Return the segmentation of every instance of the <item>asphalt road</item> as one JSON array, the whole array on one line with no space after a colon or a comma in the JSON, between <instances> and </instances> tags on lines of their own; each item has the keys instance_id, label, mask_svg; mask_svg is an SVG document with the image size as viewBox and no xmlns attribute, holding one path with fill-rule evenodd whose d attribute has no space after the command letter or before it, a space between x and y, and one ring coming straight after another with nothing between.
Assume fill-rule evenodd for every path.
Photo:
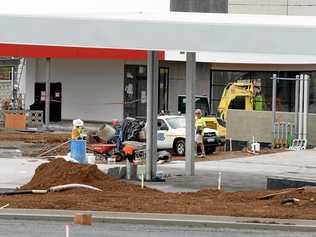
<instances>
[{"instance_id":1,"label":"asphalt road","mask_svg":"<svg viewBox=\"0 0 316 237\"><path fill-rule=\"evenodd\" d=\"M84 237L88 236L93 237L129 237L133 236L142 237L154 237L158 236L171 237L200 237L204 236L221 237L228 237L232 236L236 237L247 236L259 237L263 236L286 237L304 237L315 236L315 233L307 232L298 232L251 230L216 229L208 228L198 228L174 226L141 225L119 224L112 224L98 223L88 226L75 225L68 222L38 221L0 220L0 236L15 237L21 236L26 237L59 237L66 236L66 225L69 225L69 237Z\"/></svg>"}]
</instances>

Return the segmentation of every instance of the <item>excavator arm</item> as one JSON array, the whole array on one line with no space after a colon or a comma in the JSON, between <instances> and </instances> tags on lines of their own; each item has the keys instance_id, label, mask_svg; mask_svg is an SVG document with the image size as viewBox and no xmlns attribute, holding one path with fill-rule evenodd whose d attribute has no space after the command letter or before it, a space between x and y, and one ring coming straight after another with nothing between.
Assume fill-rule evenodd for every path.
<instances>
[{"instance_id":1,"label":"excavator arm","mask_svg":"<svg viewBox=\"0 0 316 237\"><path fill-rule=\"evenodd\" d=\"M236 98L240 97L244 100L245 106L244 110L249 111L253 110L254 85L252 82L248 82L250 83L229 83L225 88L222 95L220 103L217 110L217 116L226 122L228 109L229 109L231 104Z\"/></svg>"}]
</instances>

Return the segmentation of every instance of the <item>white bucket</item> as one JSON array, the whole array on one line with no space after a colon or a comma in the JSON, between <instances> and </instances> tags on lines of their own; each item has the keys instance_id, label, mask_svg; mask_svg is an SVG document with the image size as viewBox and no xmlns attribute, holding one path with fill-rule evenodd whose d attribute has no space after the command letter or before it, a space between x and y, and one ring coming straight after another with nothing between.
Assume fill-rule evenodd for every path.
<instances>
[{"instance_id":1,"label":"white bucket","mask_svg":"<svg viewBox=\"0 0 316 237\"><path fill-rule=\"evenodd\" d=\"M260 143L252 143L251 146L251 150L254 152L260 152Z\"/></svg>"},{"instance_id":2,"label":"white bucket","mask_svg":"<svg viewBox=\"0 0 316 237\"><path fill-rule=\"evenodd\" d=\"M90 164L95 164L95 158L96 158L94 154L91 153L87 153L86 155L87 159L87 163Z\"/></svg>"},{"instance_id":3,"label":"white bucket","mask_svg":"<svg viewBox=\"0 0 316 237\"><path fill-rule=\"evenodd\" d=\"M115 164L116 162L116 158L114 157L108 157L107 159L107 163L110 164Z\"/></svg>"}]
</instances>

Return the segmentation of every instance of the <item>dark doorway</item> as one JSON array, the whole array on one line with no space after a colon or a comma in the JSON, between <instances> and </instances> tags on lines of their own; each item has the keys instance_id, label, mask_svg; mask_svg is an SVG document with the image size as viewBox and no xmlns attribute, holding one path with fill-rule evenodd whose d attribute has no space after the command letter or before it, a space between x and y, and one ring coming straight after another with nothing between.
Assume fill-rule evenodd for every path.
<instances>
[{"instance_id":1,"label":"dark doorway","mask_svg":"<svg viewBox=\"0 0 316 237\"><path fill-rule=\"evenodd\" d=\"M61 114L62 96L62 87L61 83L51 83L50 86L50 121L53 122L57 122L61 121Z\"/></svg>"},{"instance_id":2,"label":"dark doorway","mask_svg":"<svg viewBox=\"0 0 316 237\"><path fill-rule=\"evenodd\" d=\"M124 75L125 73L124 82L124 117L146 118L147 87L147 67L140 65L125 65ZM169 89L169 68L159 68L159 88L157 88L159 97L158 102L158 111L168 111L168 101L169 97L168 93Z\"/></svg>"},{"instance_id":3,"label":"dark doorway","mask_svg":"<svg viewBox=\"0 0 316 237\"><path fill-rule=\"evenodd\" d=\"M146 89L147 89L146 83L147 79L147 70L146 66L126 65L125 68L124 91L124 117L133 117L142 118L146 117L146 97L147 93Z\"/></svg>"},{"instance_id":4,"label":"dark doorway","mask_svg":"<svg viewBox=\"0 0 316 237\"><path fill-rule=\"evenodd\" d=\"M168 108L169 94L169 69L167 68L160 68L159 73L159 82L158 99L159 97L158 104L158 111L162 111L166 112L170 109Z\"/></svg>"},{"instance_id":5,"label":"dark doorway","mask_svg":"<svg viewBox=\"0 0 316 237\"><path fill-rule=\"evenodd\" d=\"M61 121L61 114L62 92L62 84L58 82L59 83L50 83L50 122L57 122ZM43 112L44 120L45 122L45 106L46 88L45 83L35 83L35 87L34 102L30 107L31 110L42 110Z\"/></svg>"}]
</instances>

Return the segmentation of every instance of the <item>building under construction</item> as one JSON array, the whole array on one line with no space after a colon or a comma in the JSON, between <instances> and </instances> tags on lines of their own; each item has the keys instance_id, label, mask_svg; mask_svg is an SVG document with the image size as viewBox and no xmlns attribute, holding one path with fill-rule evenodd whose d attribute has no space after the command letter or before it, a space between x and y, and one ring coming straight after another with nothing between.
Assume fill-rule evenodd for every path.
<instances>
[{"instance_id":1,"label":"building under construction","mask_svg":"<svg viewBox=\"0 0 316 237\"><path fill-rule=\"evenodd\" d=\"M4 56L25 57L25 65L22 73L15 72L11 75L22 75L17 77L18 92L22 95L25 108L45 111L46 85L47 72L50 74L50 106L51 114L50 121L55 122L80 118L87 121L110 121L114 118L121 119L127 116L143 118L146 116L146 90L147 74L146 61L147 55L145 51L100 49L95 49L88 52L82 49L62 47L14 45L0 44L0 50ZM223 54L197 52L197 84L195 94L208 100L210 105L210 113L215 115L225 86L230 82L245 81L256 81L264 100L263 110L272 111L272 78L275 73L280 78L294 78L298 75L305 74L310 77L309 98L309 112L313 114L316 110L315 65L309 63L308 58L299 59L290 57L282 59L282 64L278 58L266 59L260 56L253 55L249 57L245 54L237 54L233 57ZM180 51L165 50L160 52L158 106L160 111L168 111L176 114L179 110L179 97L185 94L185 53ZM183 11L243 13L297 15L309 15L314 6L309 6L308 11L301 11L305 6L298 6L290 2L286 5L280 3L240 4L234 1L201 1L201 4L197 1L180 4L176 1L171 1L171 11ZM276 111L295 112L295 81L278 81L276 92ZM10 90L13 97L13 82Z\"/></svg>"}]
</instances>

